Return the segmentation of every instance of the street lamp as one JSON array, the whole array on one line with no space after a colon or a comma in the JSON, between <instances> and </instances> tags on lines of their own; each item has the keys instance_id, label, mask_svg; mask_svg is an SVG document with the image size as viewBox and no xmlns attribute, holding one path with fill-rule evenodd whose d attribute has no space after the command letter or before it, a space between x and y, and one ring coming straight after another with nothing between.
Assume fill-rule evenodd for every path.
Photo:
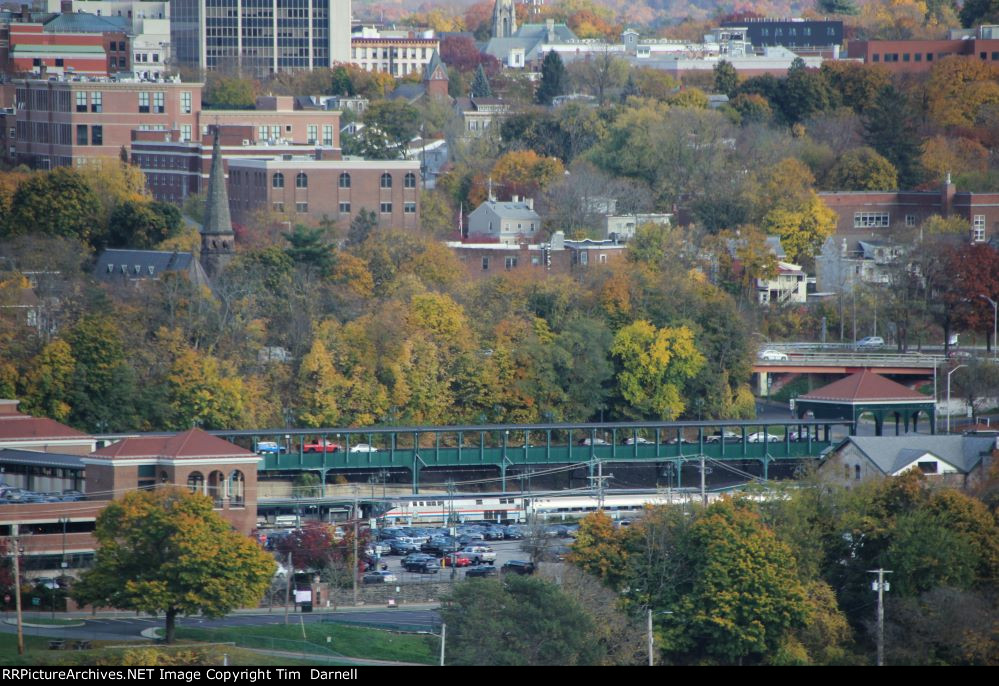
<instances>
[{"instance_id":1,"label":"street lamp","mask_svg":"<svg viewBox=\"0 0 999 686\"><path fill-rule=\"evenodd\" d=\"M649 607L647 615L647 634L648 656L648 666L654 666L654 647L653 624L653 615L669 615L673 614L673 611L659 611L655 612Z\"/></svg>"},{"instance_id":2,"label":"street lamp","mask_svg":"<svg viewBox=\"0 0 999 686\"><path fill-rule=\"evenodd\" d=\"M994 326L992 344L993 360L999 359L999 353L996 348L997 342L996 334L999 329L999 303L991 298L983 294L979 294L979 297L984 299L990 303L994 310Z\"/></svg>"},{"instance_id":3,"label":"street lamp","mask_svg":"<svg viewBox=\"0 0 999 686\"><path fill-rule=\"evenodd\" d=\"M947 373L947 410L946 433L950 436L951 430L950 422L951 410L950 406L951 394L951 375L959 369L968 366L963 364L955 367Z\"/></svg>"}]
</instances>

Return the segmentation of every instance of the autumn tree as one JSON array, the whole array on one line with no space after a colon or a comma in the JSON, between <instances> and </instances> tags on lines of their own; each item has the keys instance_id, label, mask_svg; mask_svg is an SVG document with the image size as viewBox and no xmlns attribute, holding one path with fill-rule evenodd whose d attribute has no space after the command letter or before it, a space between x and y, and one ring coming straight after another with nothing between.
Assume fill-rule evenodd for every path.
<instances>
[{"instance_id":1,"label":"autumn tree","mask_svg":"<svg viewBox=\"0 0 999 686\"><path fill-rule=\"evenodd\" d=\"M739 81L737 72L732 64L726 60L721 60L714 66L714 87L716 92L724 94L731 98L735 96Z\"/></svg>"},{"instance_id":2,"label":"autumn tree","mask_svg":"<svg viewBox=\"0 0 999 686\"><path fill-rule=\"evenodd\" d=\"M213 356L193 349L187 349L180 353L174 362L167 380L168 398L172 413L171 428L184 429L196 426L208 429L222 429L242 426L245 409L244 383L229 363L219 360Z\"/></svg>"},{"instance_id":3,"label":"autumn tree","mask_svg":"<svg viewBox=\"0 0 999 686\"><path fill-rule=\"evenodd\" d=\"M340 420L339 396L344 384L342 377L335 368L333 359L322 340L315 338L309 352L302 360L298 376L299 398L298 417L304 426L313 427L335 426Z\"/></svg>"},{"instance_id":4,"label":"autumn tree","mask_svg":"<svg viewBox=\"0 0 999 686\"><path fill-rule=\"evenodd\" d=\"M796 159L788 158L761 173L760 190L757 199L759 225L766 233L780 236L782 245L790 260L796 262L809 259L817 253L825 241L835 231L836 215L825 204L813 189L814 178L809 169Z\"/></svg>"},{"instance_id":5,"label":"autumn tree","mask_svg":"<svg viewBox=\"0 0 999 686\"><path fill-rule=\"evenodd\" d=\"M507 152L497 160L492 170L492 181L501 189L504 196L517 195L523 197L533 197L561 178L564 173L564 167L558 159L540 156L532 150Z\"/></svg>"},{"instance_id":6,"label":"autumn tree","mask_svg":"<svg viewBox=\"0 0 999 686\"><path fill-rule=\"evenodd\" d=\"M201 614L208 617L222 617L234 609L259 603L275 570L274 560L250 539L232 530L229 524L213 511L213 501L208 497L173 488L163 488L152 491L134 491L110 503L98 517L94 534L98 544L94 566L84 572L71 591L78 603L165 614L167 643L174 643L176 619L179 615Z\"/></svg>"},{"instance_id":7,"label":"autumn tree","mask_svg":"<svg viewBox=\"0 0 999 686\"><path fill-rule=\"evenodd\" d=\"M955 55L934 62L926 89L928 114L941 127L970 127L974 125L977 114L982 107L999 103L999 71L990 62Z\"/></svg>"},{"instance_id":8,"label":"autumn tree","mask_svg":"<svg viewBox=\"0 0 999 686\"><path fill-rule=\"evenodd\" d=\"M84 242L101 241L104 228L99 222L100 202L93 190L75 170L65 167L58 167L52 171L32 176L19 185L13 195L9 215L2 220L3 237L11 237L28 233L80 238Z\"/></svg>"},{"instance_id":9,"label":"autumn tree","mask_svg":"<svg viewBox=\"0 0 999 686\"><path fill-rule=\"evenodd\" d=\"M27 393L24 399L24 410L33 413L63 422L69 418L72 408L71 403L72 399L71 390L76 363L69 344L59 338L44 347L33 363L28 375Z\"/></svg>"},{"instance_id":10,"label":"autumn tree","mask_svg":"<svg viewBox=\"0 0 999 686\"><path fill-rule=\"evenodd\" d=\"M848 151L839 158L827 176L825 186L831 190L844 191L882 191L895 190L898 186L897 171L891 163L872 149L866 146Z\"/></svg>"},{"instance_id":11,"label":"autumn tree","mask_svg":"<svg viewBox=\"0 0 999 686\"><path fill-rule=\"evenodd\" d=\"M180 232L182 224L180 212L175 205L159 202L143 202L127 201L113 208L109 221L107 243L108 247L125 247L135 249L153 249L161 242L175 236Z\"/></svg>"},{"instance_id":12,"label":"autumn tree","mask_svg":"<svg viewBox=\"0 0 999 686\"><path fill-rule=\"evenodd\" d=\"M215 109L250 109L255 105L256 93L256 84L248 79L224 75L216 73L210 76L205 86L204 99L206 106Z\"/></svg>"},{"instance_id":13,"label":"autumn tree","mask_svg":"<svg viewBox=\"0 0 999 686\"><path fill-rule=\"evenodd\" d=\"M617 364L618 391L625 404L621 409L627 415L669 420L677 417L684 411L685 402L681 395L683 383L698 372L704 363L704 357L695 345L692 332L686 326L657 328L647 321L641 320L620 329L609 351Z\"/></svg>"},{"instance_id":14,"label":"autumn tree","mask_svg":"<svg viewBox=\"0 0 999 686\"><path fill-rule=\"evenodd\" d=\"M604 104L608 90L618 88L624 84L628 66L626 62L612 54L609 50L592 54L588 59L574 62L568 67L568 71L573 81L577 86L596 97L599 105Z\"/></svg>"}]
</instances>

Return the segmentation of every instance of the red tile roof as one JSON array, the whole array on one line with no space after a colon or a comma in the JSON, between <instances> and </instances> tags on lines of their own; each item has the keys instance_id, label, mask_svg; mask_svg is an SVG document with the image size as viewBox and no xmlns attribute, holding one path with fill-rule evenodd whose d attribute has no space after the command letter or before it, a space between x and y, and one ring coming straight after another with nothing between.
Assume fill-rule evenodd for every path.
<instances>
[{"instance_id":1,"label":"red tile roof","mask_svg":"<svg viewBox=\"0 0 999 686\"><path fill-rule=\"evenodd\" d=\"M185 432L172 435L158 436L130 437L96 450L92 455L117 458L155 457L160 458L197 458L254 456L252 452L196 428Z\"/></svg>"},{"instance_id":2,"label":"red tile roof","mask_svg":"<svg viewBox=\"0 0 999 686\"><path fill-rule=\"evenodd\" d=\"M868 370L864 371L839 380L798 398L802 401L815 400L849 403L878 402L890 401L909 402L918 401L933 402L932 398Z\"/></svg>"},{"instance_id":3,"label":"red tile roof","mask_svg":"<svg viewBox=\"0 0 999 686\"><path fill-rule=\"evenodd\" d=\"M0 414L0 441L7 440L31 440L87 438L87 434L83 433L49 418L38 418L18 413L16 414Z\"/></svg>"}]
</instances>

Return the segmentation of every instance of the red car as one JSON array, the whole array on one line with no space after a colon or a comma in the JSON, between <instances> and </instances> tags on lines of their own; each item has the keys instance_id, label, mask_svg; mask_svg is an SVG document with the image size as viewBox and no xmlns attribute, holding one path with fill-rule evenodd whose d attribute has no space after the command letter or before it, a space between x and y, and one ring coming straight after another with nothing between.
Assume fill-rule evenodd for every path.
<instances>
[{"instance_id":1,"label":"red car","mask_svg":"<svg viewBox=\"0 0 999 686\"><path fill-rule=\"evenodd\" d=\"M315 453L322 452L333 453L338 452L342 449L340 445L323 439L303 444L302 450L306 453Z\"/></svg>"},{"instance_id":2,"label":"red car","mask_svg":"<svg viewBox=\"0 0 999 686\"><path fill-rule=\"evenodd\" d=\"M471 558L462 554L452 554L443 558L444 560L444 566L463 567L467 567L472 565L472 561Z\"/></svg>"}]
</instances>

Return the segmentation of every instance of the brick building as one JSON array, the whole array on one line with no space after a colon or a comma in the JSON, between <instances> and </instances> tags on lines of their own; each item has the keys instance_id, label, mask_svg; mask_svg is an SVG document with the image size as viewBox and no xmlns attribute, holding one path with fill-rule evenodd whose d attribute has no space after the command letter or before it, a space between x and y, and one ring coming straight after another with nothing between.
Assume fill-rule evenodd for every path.
<instances>
[{"instance_id":1,"label":"brick building","mask_svg":"<svg viewBox=\"0 0 999 686\"><path fill-rule=\"evenodd\" d=\"M106 76L129 70L131 63L129 32L127 22L118 17L103 17L81 12L73 12L71 6L61 13L38 16L25 12L0 15L0 70L9 75L28 74Z\"/></svg>"},{"instance_id":2,"label":"brick building","mask_svg":"<svg viewBox=\"0 0 999 686\"><path fill-rule=\"evenodd\" d=\"M363 208L376 212L381 228L419 229L420 162L413 160L385 160L323 159L322 155L304 156L285 155L280 158L230 158L228 162L229 196L233 217L238 222L260 209L268 208L277 213L297 214L316 220L325 217L347 223Z\"/></svg>"},{"instance_id":3,"label":"brick building","mask_svg":"<svg viewBox=\"0 0 999 686\"><path fill-rule=\"evenodd\" d=\"M999 238L999 193L977 193L957 190L953 183L942 184L940 191L840 192L821 192L820 197L837 215L836 238L874 239L892 234L892 229L917 227L933 214L945 217L958 216L967 221L971 227L969 239L977 243Z\"/></svg>"},{"instance_id":4,"label":"brick building","mask_svg":"<svg viewBox=\"0 0 999 686\"><path fill-rule=\"evenodd\" d=\"M929 72L937 61L952 55L972 57L999 65L999 26L988 26L982 25L974 32L970 29L964 31L962 35L944 40L896 40L849 41L847 45L847 57L853 59L861 59L867 64L881 64L894 73L916 73Z\"/></svg>"},{"instance_id":5,"label":"brick building","mask_svg":"<svg viewBox=\"0 0 999 686\"><path fill-rule=\"evenodd\" d=\"M118 158L122 148L129 149L134 128L149 130L178 130L182 136L194 139L198 131L202 84L155 81L62 78L58 80L25 79L15 81L15 139L8 142L8 154L14 161L43 169L59 166L77 166L95 159Z\"/></svg>"}]
</instances>

